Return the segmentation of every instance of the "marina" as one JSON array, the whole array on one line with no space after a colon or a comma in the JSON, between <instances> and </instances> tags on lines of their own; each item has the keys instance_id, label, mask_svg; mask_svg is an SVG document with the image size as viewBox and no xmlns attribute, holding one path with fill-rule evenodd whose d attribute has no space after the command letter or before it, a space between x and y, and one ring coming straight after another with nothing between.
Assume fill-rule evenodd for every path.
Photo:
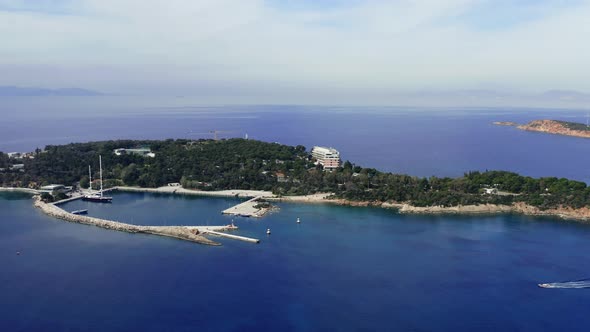
<instances>
[{"instance_id":1,"label":"marina","mask_svg":"<svg viewBox=\"0 0 590 332\"><path fill-rule=\"evenodd\" d=\"M69 212L61 208L60 205L82 198L79 194L77 197L64 200L53 203L45 203L39 197L35 197L34 205L48 215L63 220L113 230L131 233L142 233L169 237L202 244L218 246L222 245L203 236L209 234L244 241L258 243L259 240L240 236L225 234L220 232L235 230L239 228L233 224L218 226L183 226L179 225L169 226L157 226L137 225L106 219L87 216L88 209L81 209Z\"/></svg>"},{"instance_id":2,"label":"marina","mask_svg":"<svg viewBox=\"0 0 590 332\"><path fill-rule=\"evenodd\" d=\"M91 166L88 166L89 174L89 184L88 193L82 197L83 200L102 203L112 203L112 197L103 195L104 188L103 187L102 164L102 156L99 155L99 174L100 188L99 192L93 192L92 187L92 175Z\"/></svg>"}]
</instances>

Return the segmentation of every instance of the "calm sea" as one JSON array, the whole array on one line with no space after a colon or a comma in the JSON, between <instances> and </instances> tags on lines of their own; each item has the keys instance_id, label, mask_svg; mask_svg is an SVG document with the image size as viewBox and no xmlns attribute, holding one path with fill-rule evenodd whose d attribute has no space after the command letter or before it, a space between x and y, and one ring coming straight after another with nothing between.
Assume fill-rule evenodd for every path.
<instances>
[{"instance_id":1,"label":"calm sea","mask_svg":"<svg viewBox=\"0 0 590 332\"><path fill-rule=\"evenodd\" d=\"M590 317L586 309L590 299L590 289L540 289L536 283L579 280L590 277L590 262L586 257L590 249L590 226L557 220L510 215L494 216L404 216L389 210L321 205L280 204L280 211L260 219L237 218L238 234L262 239L258 245L223 239L221 247L209 247L161 237L122 233L55 220L34 209L28 195L0 193L0 330L5 331L499 331L590 331ZM0 151L26 151L49 144L116 138L163 138L210 137L209 130L223 130L222 137L239 137L248 133L250 138L296 145L330 145L340 150L344 158L365 166L415 175L460 175L466 170L505 169L535 176L562 176L590 182L588 140L523 132L513 128L492 126L492 120L524 122L541 117L585 122L585 113L562 110L359 108L268 106L193 107L185 101L119 102L88 98L67 101L50 99L1 100ZM88 208L91 215L137 224L156 225L220 225L232 221L219 212L238 201L234 199L115 193L113 204L68 203L65 210ZM272 228L272 236L266 237L265 228Z\"/></svg>"},{"instance_id":2,"label":"calm sea","mask_svg":"<svg viewBox=\"0 0 590 332\"><path fill-rule=\"evenodd\" d=\"M388 171L420 176L459 176L469 170L509 170L532 176L558 176L590 182L590 139L524 132L511 127L494 126L492 121L513 121L521 123L544 118L586 122L586 112L561 110L503 109L440 109L369 107L282 106L229 106L203 107L191 106L194 101L178 98L173 100L116 98L112 97L86 98L40 98L26 99L16 98L0 100L0 152L29 151L46 145L121 138L144 139L187 138L212 138L211 130L223 131L217 135L224 138L247 136L253 139L295 145L301 144L310 149L315 145L333 146L340 151L343 158L360 165Z\"/></svg>"},{"instance_id":3,"label":"calm sea","mask_svg":"<svg viewBox=\"0 0 590 332\"><path fill-rule=\"evenodd\" d=\"M259 245L223 239L221 247L210 247L157 236L128 234L55 220L32 208L30 199L0 193L0 324L3 331L423 331L589 331L590 317L587 313L590 289L540 289L536 283L582 279L589 276L590 226L575 223L518 216L444 217L404 216L388 210L317 205L280 204L280 211L261 219L236 218L237 233L262 239ZM228 199L118 193L112 205L76 202L63 206L69 210L87 206L90 214L138 224L224 224L231 221L218 212L237 200ZM272 229L271 237L264 234L267 227Z\"/></svg>"}]
</instances>

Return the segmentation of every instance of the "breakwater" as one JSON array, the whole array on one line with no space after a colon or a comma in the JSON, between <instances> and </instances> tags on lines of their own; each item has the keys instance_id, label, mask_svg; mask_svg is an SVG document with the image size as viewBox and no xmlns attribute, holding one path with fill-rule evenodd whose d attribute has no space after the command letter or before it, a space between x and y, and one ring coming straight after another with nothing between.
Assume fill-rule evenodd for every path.
<instances>
[{"instance_id":1,"label":"breakwater","mask_svg":"<svg viewBox=\"0 0 590 332\"><path fill-rule=\"evenodd\" d=\"M252 238L223 233L211 230L206 230L205 233L233 239L248 242L254 243L258 243L261 241L258 239Z\"/></svg>"},{"instance_id":2,"label":"breakwater","mask_svg":"<svg viewBox=\"0 0 590 332\"><path fill-rule=\"evenodd\" d=\"M53 204L43 202L39 197L35 197L34 206L38 208L48 215L57 218L70 222L94 226L106 229L132 233L142 233L169 237L207 245L222 245L205 237L201 234L206 230L219 231L227 230L234 228L231 226L144 226L133 225L125 223L86 216L73 214L68 212Z\"/></svg>"}]
</instances>

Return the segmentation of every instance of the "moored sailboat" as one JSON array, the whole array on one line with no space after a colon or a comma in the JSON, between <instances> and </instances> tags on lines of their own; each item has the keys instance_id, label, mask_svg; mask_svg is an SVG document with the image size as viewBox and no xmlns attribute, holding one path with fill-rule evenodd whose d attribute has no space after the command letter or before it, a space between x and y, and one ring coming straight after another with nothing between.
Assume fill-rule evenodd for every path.
<instances>
[{"instance_id":1,"label":"moored sailboat","mask_svg":"<svg viewBox=\"0 0 590 332\"><path fill-rule=\"evenodd\" d=\"M108 203L112 202L112 197L103 195L103 190L102 167L102 159L100 155L99 156L99 163L100 185L100 191L97 193L92 193L92 192L91 169L89 165L89 182L90 180L89 188L89 192L88 194L83 196L83 200L88 201L106 203Z\"/></svg>"}]
</instances>

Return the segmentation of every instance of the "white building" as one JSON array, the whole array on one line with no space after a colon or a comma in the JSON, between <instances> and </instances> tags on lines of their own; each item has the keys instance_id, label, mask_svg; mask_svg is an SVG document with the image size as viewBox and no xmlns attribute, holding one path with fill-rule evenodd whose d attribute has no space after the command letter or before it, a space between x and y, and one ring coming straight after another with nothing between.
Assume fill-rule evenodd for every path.
<instances>
[{"instance_id":1,"label":"white building","mask_svg":"<svg viewBox=\"0 0 590 332\"><path fill-rule=\"evenodd\" d=\"M126 154L141 155L139 156L155 157L155 153L151 152L152 151L148 148L139 148L133 149L119 148L114 150L114 154L118 156L120 156Z\"/></svg>"},{"instance_id":2,"label":"white building","mask_svg":"<svg viewBox=\"0 0 590 332\"><path fill-rule=\"evenodd\" d=\"M314 146L311 152L313 158L315 158L319 164L323 166L325 170L334 170L340 166L340 154L336 149L327 147Z\"/></svg>"},{"instance_id":3,"label":"white building","mask_svg":"<svg viewBox=\"0 0 590 332\"><path fill-rule=\"evenodd\" d=\"M495 188L484 188L484 194L486 194L493 195L498 194L498 190Z\"/></svg>"},{"instance_id":4,"label":"white building","mask_svg":"<svg viewBox=\"0 0 590 332\"><path fill-rule=\"evenodd\" d=\"M63 185L59 184L52 184L50 185L44 186L39 189L38 192L43 193L47 193L51 194L56 193L66 193L71 191L72 189L71 187L67 187Z\"/></svg>"},{"instance_id":5,"label":"white building","mask_svg":"<svg viewBox=\"0 0 590 332\"><path fill-rule=\"evenodd\" d=\"M13 170L24 171L25 165L23 164L14 164L10 166L10 170Z\"/></svg>"}]
</instances>

